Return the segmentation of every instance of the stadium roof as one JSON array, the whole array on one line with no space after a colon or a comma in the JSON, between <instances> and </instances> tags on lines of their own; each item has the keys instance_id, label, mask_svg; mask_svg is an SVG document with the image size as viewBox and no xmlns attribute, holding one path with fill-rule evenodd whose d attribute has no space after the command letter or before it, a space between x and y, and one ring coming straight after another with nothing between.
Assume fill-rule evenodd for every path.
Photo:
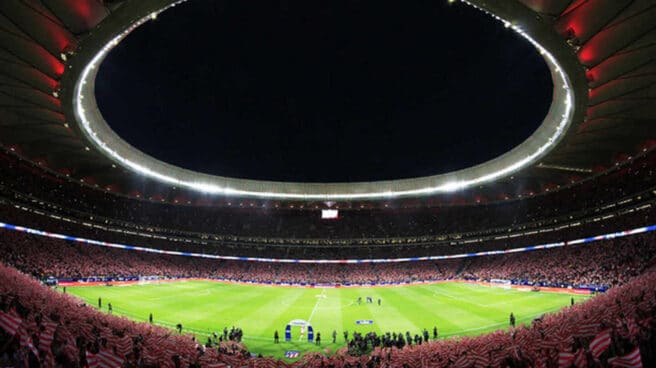
<instances>
[{"instance_id":1,"label":"stadium roof","mask_svg":"<svg viewBox=\"0 0 656 368\"><path fill-rule=\"evenodd\" d=\"M464 202L490 201L551 191L609 169L654 147L656 99L656 5L650 0L529 0L463 1L501 18L500 28L505 25L524 35L544 56L551 70L554 83L554 99L548 116L535 134L512 151L483 165L440 176L386 182L329 184L275 183L204 176L154 160L137 151L111 132L95 107L93 68L123 33L177 2L170 0L109 1L81 0L8 0L0 2L0 139L2 145L46 169L68 176L73 180L113 192L173 202L207 201L206 192L279 200L342 201L375 199L385 201L397 196L436 196L457 191ZM220 205L225 196L221 196L214 203Z\"/></svg>"}]
</instances>

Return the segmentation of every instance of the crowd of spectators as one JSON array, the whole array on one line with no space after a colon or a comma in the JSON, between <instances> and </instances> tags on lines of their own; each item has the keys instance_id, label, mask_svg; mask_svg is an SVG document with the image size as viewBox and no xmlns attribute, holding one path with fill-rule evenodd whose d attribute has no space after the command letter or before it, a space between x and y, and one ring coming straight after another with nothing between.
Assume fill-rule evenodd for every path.
<instances>
[{"instance_id":1,"label":"crowd of spectators","mask_svg":"<svg viewBox=\"0 0 656 368\"><path fill-rule=\"evenodd\" d=\"M268 283L273 282L286 283L374 284L415 282L451 279L455 278L481 280L502 279L522 281L543 286L567 287L579 285L620 286L644 271L656 254L655 236L650 233L543 250L505 254L501 255L417 262L330 264L256 262L221 260L160 254L97 246L28 234L9 230L0 230L0 260L40 279L51 277L62 279L74 279L94 277L134 277L143 276L213 278L236 281Z\"/></svg>"},{"instance_id":2,"label":"crowd of spectators","mask_svg":"<svg viewBox=\"0 0 656 368\"><path fill-rule=\"evenodd\" d=\"M651 225L656 217L656 201L644 198L642 202L634 203L632 207L600 213L592 212L589 217L582 219L571 219L566 222L550 224L545 224L539 229L521 227L510 229L500 229L499 232L486 235L472 234L468 236L463 234L417 243L418 238L388 239L388 243L356 241L352 243L344 239L319 245L311 244L281 244L238 242L214 239L199 234L179 233L175 235L159 233L152 229L136 231L129 227L113 227L95 217L85 220L76 220L23 205L6 203L0 198L0 221L56 233L96 240L168 250L214 254L228 256L309 259L334 259L347 255L352 259L375 258L397 258L455 254L494 250L501 250L570 240Z\"/></svg>"},{"instance_id":3,"label":"crowd of spectators","mask_svg":"<svg viewBox=\"0 0 656 368\"><path fill-rule=\"evenodd\" d=\"M463 270L459 277L486 280L498 278L512 280L523 280L533 283L555 286L588 285L602 285L611 287L623 284L644 271L656 254L655 236L649 235L635 236L532 252L514 253L510 255L502 255L468 258L463 265Z\"/></svg>"},{"instance_id":4,"label":"crowd of spectators","mask_svg":"<svg viewBox=\"0 0 656 368\"><path fill-rule=\"evenodd\" d=\"M280 243L299 242L320 244L327 239L332 242L341 239L365 239L370 243L374 238L386 243L392 238L406 239L411 237L415 242L430 241L447 234L459 234L535 223L540 226L546 221L567 216L577 216L616 200L635 193L648 193L656 184L656 176L651 169L656 158L652 155L636 160L632 164L576 186L529 198L476 205L445 204L427 208L356 210L341 211L339 221L321 221L316 210L262 208L259 203L251 208L249 202L242 208L235 199L234 207L193 203L189 205L168 200L161 202L126 197L81 185L45 172L39 168L10 154L0 154L0 188L3 196L12 196L16 193L26 196L36 204L47 203L58 206L60 211L88 220L93 216L120 226L129 226L133 229L163 232L195 232L205 234L218 240Z\"/></svg>"},{"instance_id":5,"label":"crowd of spectators","mask_svg":"<svg viewBox=\"0 0 656 368\"><path fill-rule=\"evenodd\" d=\"M63 278L114 277L142 276L217 278L236 281L303 283L369 283L400 282L450 278L456 273L457 261L437 264L430 262L397 263L379 264L374 263L352 264L312 264L252 262L207 259L140 252L97 246L27 234L8 230L0 230L0 260L36 277L42 279L49 277Z\"/></svg>"}]
</instances>

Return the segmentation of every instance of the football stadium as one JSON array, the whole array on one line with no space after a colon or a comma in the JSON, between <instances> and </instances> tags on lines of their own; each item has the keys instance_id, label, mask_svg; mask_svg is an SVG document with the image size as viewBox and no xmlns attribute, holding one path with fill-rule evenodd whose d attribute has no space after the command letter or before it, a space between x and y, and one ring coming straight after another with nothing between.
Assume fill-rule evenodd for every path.
<instances>
[{"instance_id":1,"label":"football stadium","mask_svg":"<svg viewBox=\"0 0 656 368\"><path fill-rule=\"evenodd\" d=\"M4 367L369 367L565 367L656 367L656 75L656 2L652 0L444 0L432 2L331 1L131 0L1 0L0 7L0 365Z\"/></svg>"}]
</instances>

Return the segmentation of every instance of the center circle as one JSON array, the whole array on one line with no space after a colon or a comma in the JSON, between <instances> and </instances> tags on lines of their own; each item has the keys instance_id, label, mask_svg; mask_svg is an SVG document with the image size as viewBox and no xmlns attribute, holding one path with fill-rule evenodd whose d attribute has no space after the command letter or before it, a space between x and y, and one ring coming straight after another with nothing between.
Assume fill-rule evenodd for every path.
<instances>
[{"instance_id":1,"label":"center circle","mask_svg":"<svg viewBox=\"0 0 656 368\"><path fill-rule=\"evenodd\" d=\"M294 182L345 182L386 180L434 175L473 166L505 153L529 137L541 123L551 103L552 86L548 68L532 46L487 15L469 7L427 2L397 5L365 1L250 4L246 2L193 0L162 14L131 33L105 59L96 78L96 96L100 110L112 129L129 143L157 159L195 171L229 177Z\"/></svg>"}]
</instances>

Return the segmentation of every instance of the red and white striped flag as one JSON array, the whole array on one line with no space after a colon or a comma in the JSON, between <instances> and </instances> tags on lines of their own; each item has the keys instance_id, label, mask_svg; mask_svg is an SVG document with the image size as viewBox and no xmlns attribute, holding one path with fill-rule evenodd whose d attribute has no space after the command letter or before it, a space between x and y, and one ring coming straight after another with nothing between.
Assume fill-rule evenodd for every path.
<instances>
[{"instance_id":1,"label":"red and white striped flag","mask_svg":"<svg viewBox=\"0 0 656 368\"><path fill-rule=\"evenodd\" d=\"M164 368L175 368L175 364L172 359L167 359L160 361L159 367Z\"/></svg>"},{"instance_id":2,"label":"red and white striped flag","mask_svg":"<svg viewBox=\"0 0 656 368\"><path fill-rule=\"evenodd\" d=\"M260 358L256 360L256 362L255 367L260 368L279 368L280 366L275 358L270 357L268 358ZM220 368L227 367L227 365L223 364L224 365L219 365L223 363L212 363L205 366L215 368ZM217 364L218 365L213 365L213 364Z\"/></svg>"},{"instance_id":3,"label":"red and white striped flag","mask_svg":"<svg viewBox=\"0 0 656 368\"><path fill-rule=\"evenodd\" d=\"M574 361L574 354L569 352L560 352L558 356L558 367L561 368L567 368L571 367Z\"/></svg>"},{"instance_id":4,"label":"red and white striped flag","mask_svg":"<svg viewBox=\"0 0 656 368\"><path fill-rule=\"evenodd\" d=\"M108 349L106 349L99 352L97 356L99 363L99 368L118 368L122 367L124 360L118 356Z\"/></svg>"},{"instance_id":5,"label":"red and white striped flag","mask_svg":"<svg viewBox=\"0 0 656 368\"><path fill-rule=\"evenodd\" d=\"M589 322L582 323L577 326L577 331L575 335L576 336L580 337L584 337L595 336L597 332L599 329L600 324L597 322L593 321L589 321Z\"/></svg>"},{"instance_id":6,"label":"red and white striped flag","mask_svg":"<svg viewBox=\"0 0 656 368\"><path fill-rule=\"evenodd\" d=\"M535 368L547 368L547 360L546 356L541 356L537 358L534 363L535 364Z\"/></svg>"},{"instance_id":7,"label":"red and white striped flag","mask_svg":"<svg viewBox=\"0 0 656 368\"><path fill-rule=\"evenodd\" d=\"M169 346L167 348L166 346L164 353L169 359L173 357L174 356L179 355L179 353L177 349L173 347Z\"/></svg>"},{"instance_id":8,"label":"red and white striped flag","mask_svg":"<svg viewBox=\"0 0 656 368\"><path fill-rule=\"evenodd\" d=\"M8 313L0 311L0 327L4 330L9 334L13 336L15 335L17 331L19 326L21 325L22 321L18 316L12 313Z\"/></svg>"},{"instance_id":9,"label":"red and white striped flag","mask_svg":"<svg viewBox=\"0 0 656 368\"><path fill-rule=\"evenodd\" d=\"M590 350L593 356L598 359L605 350L610 346L611 342L610 329L606 329L598 334L590 343Z\"/></svg>"},{"instance_id":10,"label":"red and white striped flag","mask_svg":"<svg viewBox=\"0 0 656 368\"><path fill-rule=\"evenodd\" d=\"M63 346L62 349L69 358L73 358L76 362L78 360L79 350L80 349L76 346L75 341L71 340L66 340L68 341L65 341Z\"/></svg>"},{"instance_id":11,"label":"red and white striped flag","mask_svg":"<svg viewBox=\"0 0 656 368\"><path fill-rule=\"evenodd\" d=\"M588 367L588 363L587 356L585 349L580 348L575 354L574 365L578 368L586 368Z\"/></svg>"},{"instance_id":12,"label":"red and white striped flag","mask_svg":"<svg viewBox=\"0 0 656 368\"><path fill-rule=\"evenodd\" d=\"M211 368L226 368L229 366L228 365L218 360L218 355L214 354L212 354L208 349L208 353L203 355L199 358L199 362L202 367Z\"/></svg>"},{"instance_id":13,"label":"red and white striped flag","mask_svg":"<svg viewBox=\"0 0 656 368\"><path fill-rule=\"evenodd\" d=\"M504 362L507 358L507 354L502 351L498 351L500 352L495 352L491 354L490 359L490 366L493 368L498 368L502 366Z\"/></svg>"},{"instance_id":14,"label":"red and white striped flag","mask_svg":"<svg viewBox=\"0 0 656 368\"><path fill-rule=\"evenodd\" d=\"M203 365L204 367L211 368L227 368L228 366L227 364L220 362L211 362Z\"/></svg>"},{"instance_id":15,"label":"red and white striped flag","mask_svg":"<svg viewBox=\"0 0 656 368\"><path fill-rule=\"evenodd\" d=\"M50 350L50 347L54 338L55 331L58 325L51 321L47 321L42 324L44 328L41 332L39 336L39 349L46 352Z\"/></svg>"},{"instance_id":16,"label":"red and white striped flag","mask_svg":"<svg viewBox=\"0 0 656 368\"><path fill-rule=\"evenodd\" d=\"M486 354L480 353L476 351L473 351L469 353L470 360L471 359L472 359L475 367L488 367L489 363L489 358Z\"/></svg>"},{"instance_id":17,"label":"red and white striped flag","mask_svg":"<svg viewBox=\"0 0 656 368\"><path fill-rule=\"evenodd\" d=\"M88 351L86 351L86 357L88 368L99 368L99 360L96 354L91 353Z\"/></svg>"},{"instance_id":18,"label":"red and white striped flag","mask_svg":"<svg viewBox=\"0 0 656 368\"><path fill-rule=\"evenodd\" d=\"M159 359L160 354L153 348L146 348L148 349L143 349L141 353L141 356L146 363L149 364L153 365L157 363Z\"/></svg>"},{"instance_id":19,"label":"red and white striped flag","mask_svg":"<svg viewBox=\"0 0 656 368\"><path fill-rule=\"evenodd\" d=\"M560 325L560 327L558 332L554 335L554 339L558 342L558 350L566 349L574 343L573 335L571 330L566 324Z\"/></svg>"},{"instance_id":20,"label":"red and white striped flag","mask_svg":"<svg viewBox=\"0 0 656 368\"><path fill-rule=\"evenodd\" d=\"M32 337L29 334L25 328L21 327L18 331L19 336L20 340L20 346L24 347L28 347L33 354L38 357L39 355L37 350L33 343Z\"/></svg>"},{"instance_id":21,"label":"red and white striped flag","mask_svg":"<svg viewBox=\"0 0 656 368\"><path fill-rule=\"evenodd\" d=\"M453 367L462 368L466 368L470 366L474 363L474 361L471 357L466 354L462 355L457 359L453 362Z\"/></svg>"},{"instance_id":22,"label":"red and white striped flag","mask_svg":"<svg viewBox=\"0 0 656 368\"><path fill-rule=\"evenodd\" d=\"M240 364L244 361L236 356L228 355L222 355L220 359L229 365L229 366L234 367L238 367L242 365Z\"/></svg>"},{"instance_id":23,"label":"red and white striped flag","mask_svg":"<svg viewBox=\"0 0 656 368\"><path fill-rule=\"evenodd\" d=\"M78 330L78 334L80 334L88 340L86 341L95 341L97 336L93 333L93 328L94 328L93 324L89 323L82 323L77 326Z\"/></svg>"},{"instance_id":24,"label":"red and white striped flag","mask_svg":"<svg viewBox=\"0 0 656 368\"><path fill-rule=\"evenodd\" d=\"M132 339L128 336L127 335L121 338L117 338L115 342L116 346L116 352L121 356L125 356L129 354L133 351L133 343Z\"/></svg>"},{"instance_id":25,"label":"red and white striped flag","mask_svg":"<svg viewBox=\"0 0 656 368\"><path fill-rule=\"evenodd\" d=\"M51 351L47 351L42 361L41 362L41 368L54 368L55 366L55 359L53 354Z\"/></svg>"},{"instance_id":26,"label":"red and white striped flag","mask_svg":"<svg viewBox=\"0 0 656 368\"><path fill-rule=\"evenodd\" d=\"M559 340L554 337L545 337L545 339L539 342L538 346L543 349L556 349L558 348L560 344L560 340Z\"/></svg>"},{"instance_id":27,"label":"red and white striped flag","mask_svg":"<svg viewBox=\"0 0 656 368\"><path fill-rule=\"evenodd\" d=\"M643 368L639 347L636 347L633 351L626 355L621 357L616 357L608 359L608 363L613 367L636 368Z\"/></svg>"}]
</instances>

